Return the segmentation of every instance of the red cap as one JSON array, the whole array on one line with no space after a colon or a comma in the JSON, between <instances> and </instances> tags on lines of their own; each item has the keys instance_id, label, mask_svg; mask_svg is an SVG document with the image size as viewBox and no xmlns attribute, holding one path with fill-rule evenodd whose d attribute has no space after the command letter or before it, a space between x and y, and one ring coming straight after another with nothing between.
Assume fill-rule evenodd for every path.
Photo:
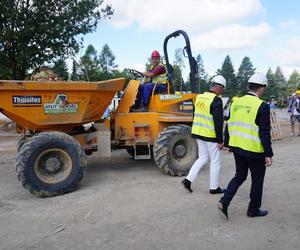
<instances>
[{"instance_id":1,"label":"red cap","mask_svg":"<svg viewBox=\"0 0 300 250\"><path fill-rule=\"evenodd\" d=\"M151 57L152 58L159 58L160 56L159 52L156 50L152 52Z\"/></svg>"}]
</instances>

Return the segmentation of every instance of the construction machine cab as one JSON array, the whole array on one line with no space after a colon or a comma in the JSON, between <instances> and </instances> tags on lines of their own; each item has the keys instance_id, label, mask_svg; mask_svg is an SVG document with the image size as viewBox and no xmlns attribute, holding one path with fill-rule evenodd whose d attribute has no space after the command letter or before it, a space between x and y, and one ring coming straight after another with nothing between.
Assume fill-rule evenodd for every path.
<instances>
[{"instance_id":1,"label":"construction machine cab","mask_svg":"<svg viewBox=\"0 0 300 250\"><path fill-rule=\"evenodd\" d=\"M197 63L195 59L192 55L192 53L189 38L186 32L182 30L177 30L166 37L164 41L163 48L164 53L165 65L167 72L167 93L160 93L155 91L156 87L159 82L155 82L155 84L152 92L152 96L155 94L175 94L175 88L174 84L175 78L175 74L173 66L171 65L169 61L168 48L168 43L171 38L176 38L180 36L181 34L184 38L185 42L185 46L183 49L183 55L188 58L189 63L190 71L189 77L191 86L191 92L194 93L199 93L199 89L197 84L196 83L196 75L198 71ZM133 75L134 79L137 79L144 78L144 75L140 72L136 70L132 69L128 69L129 72Z\"/></svg>"},{"instance_id":2,"label":"construction machine cab","mask_svg":"<svg viewBox=\"0 0 300 250\"><path fill-rule=\"evenodd\" d=\"M193 120L193 104L197 96L198 91L196 83L197 64L192 54L189 39L186 33L182 30L178 30L167 36L164 41L164 54L167 71L167 79L168 89L167 93L155 93L157 82L155 83L151 96L147 112L136 111L131 113L131 107L134 105L140 82L140 78L144 77L142 73L135 70L128 70L136 78L130 81L124 91L124 94L116 111L112 113L111 126L113 147L120 148L125 148L130 155L135 159L149 159L153 158L156 164L163 173L175 176L181 176L187 174L190 168L196 159L198 150L196 141L191 136L191 128ZM175 77L173 68L169 62L168 50L167 46L170 38L183 35L186 44L184 48L185 56L189 58L190 72L190 81L192 93L181 93L175 92L174 83Z\"/></svg>"}]
</instances>

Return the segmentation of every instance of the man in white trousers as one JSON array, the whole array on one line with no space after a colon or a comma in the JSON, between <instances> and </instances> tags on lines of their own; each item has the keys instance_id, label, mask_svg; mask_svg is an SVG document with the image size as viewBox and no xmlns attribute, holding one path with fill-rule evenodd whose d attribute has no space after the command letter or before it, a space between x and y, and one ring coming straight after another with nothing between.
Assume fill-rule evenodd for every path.
<instances>
[{"instance_id":1,"label":"man in white trousers","mask_svg":"<svg viewBox=\"0 0 300 250\"><path fill-rule=\"evenodd\" d=\"M223 147L223 107L222 100L219 96L223 91L226 86L226 81L224 77L220 75L217 75L211 80L212 84L209 91L198 95L195 102L195 107L192 131L192 137L197 140L199 158L194 163L187 176L182 182L183 186L192 193L191 185L195 180L200 170L208 162L209 158L211 162L210 167L210 194L217 194L224 193L224 189L219 187L220 157L220 151Z\"/></svg>"}]
</instances>

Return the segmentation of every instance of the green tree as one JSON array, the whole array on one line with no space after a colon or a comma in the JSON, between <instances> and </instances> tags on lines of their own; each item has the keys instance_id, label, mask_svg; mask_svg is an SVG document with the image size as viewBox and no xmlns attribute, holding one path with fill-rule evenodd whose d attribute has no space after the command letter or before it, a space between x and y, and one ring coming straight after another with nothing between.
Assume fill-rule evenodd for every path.
<instances>
[{"instance_id":1,"label":"green tree","mask_svg":"<svg viewBox=\"0 0 300 250\"><path fill-rule=\"evenodd\" d=\"M271 98L271 96L276 96L274 97L278 98L278 92L279 88L278 85L275 80L275 76L271 68L269 68L266 75L267 79L268 85L262 97L263 100L269 101Z\"/></svg>"},{"instance_id":2,"label":"green tree","mask_svg":"<svg viewBox=\"0 0 300 250\"><path fill-rule=\"evenodd\" d=\"M218 68L217 73L223 76L226 80L227 84L223 94L225 96L232 97L236 95L237 95L239 89L238 88L238 87L234 70L231 59L229 55L227 55L222 65L221 69L219 69Z\"/></svg>"},{"instance_id":3,"label":"green tree","mask_svg":"<svg viewBox=\"0 0 300 250\"><path fill-rule=\"evenodd\" d=\"M53 67L52 68L52 69L54 72L55 73L63 80L67 81L68 79L68 68L66 63L64 59L60 58L62 59L60 59L55 62Z\"/></svg>"},{"instance_id":4,"label":"green tree","mask_svg":"<svg viewBox=\"0 0 300 250\"><path fill-rule=\"evenodd\" d=\"M80 74L79 76L78 69L79 65L74 58L72 61L72 72L70 78L72 81L76 81L80 79Z\"/></svg>"},{"instance_id":5,"label":"green tree","mask_svg":"<svg viewBox=\"0 0 300 250\"><path fill-rule=\"evenodd\" d=\"M281 97L286 96L288 95L287 90L287 83L285 78L280 67L278 66L276 69L274 76L274 79L275 83L278 87L278 93L279 93Z\"/></svg>"},{"instance_id":6,"label":"green tree","mask_svg":"<svg viewBox=\"0 0 300 250\"><path fill-rule=\"evenodd\" d=\"M24 79L29 69L33 69L53 60L53 59L75 54L79 49L82 44L82 40L77 38L81 35L89 33L95 30L100 19L109 17L114 13L110 5L103 6L103 0L78 0L74 1L64 0L34 0L30 1L18 0L0 0L0 7L0 77L10 79Z\"/></svg>"},{"instance_id":7,"label":"green tree","mask_svg":"<svg viewBox=\"0 0 300 250\"><path fill-rule=\"evenodd\" d=\"M236 78L238 89L239 87L239 92L242 96L243 95L247 92L247 83L249 79L255 72L255 68L253 68L253 65L249 57L245 56L247 57L244 57L238 70L238 73Z\"/></svg>"},{"instance_id":8,"label":"green tree","mask_svg":"<svg viewBox=\"0 0 300 250\"><path fill-rule=\"evenodd\" d=\"M76 69L77 74L79 79L83 79L87 81L98 81L105 80L122 77L126 78L126 85L132 77L127 70L119 71L115 62L115 57L107 44L104 46L99 56L93 45L89 44L80 60L79 69ZM73 72L77 65L73 63ZM75 75L72 73L71 78ZM80 72L81 69L82 75Z\"/></svg>"},{"instance_id":9,"label":"green tree","mask_svg":"<svg viewBox=\"0 0 300 250\"><path fill-rule=\"evenodd\" d=\"M287 87L288 93L291 93L295 91L299 85L300 83L300 75L297 70L294 70L290 76L288 81L287 83Z\"/></svg>"},{"instance_id":10,"label":"green tree","mask_svg":"<svg viewBox=\"0 0 300 250\"><path fill-rule=\"evenodd\" d=\"M173 66L174 74L175 78L174 76L174 85L175 91L179 91L183 90L184 82L182 76L182 72L180 68L177 64L174 64Z\"/></svg>"},{"instance_id":11,"label":"green tree","mask_svg":"<svg viewBox=\"0 0 300 250\"><path fill-rule=\"evenodd\" d=\"M95 81L99 80L100 76L99 62L98 59L97 52L93 46L91 44L86 48L85 53L81 58L81 66L82 70L84 73L84 80L89 81Z\"/></svg>"},{"instance_id":12,"label":"green tree","mask_svg":"<svg viewBox=\"0 0 300 250\"><path fill-rule=\"evenodd\" d=\"M203 92L208 90L209 88L209 84L207 80L207 75L204 68L204 64L202 58L200 54L198 54L196 58L197 65L198 71L196 75L196 80L198 84L199 88L199 93L203 93Z\"/></svg>"},{"instance_id":13,"label":"green tree","mask_svg":"<svg viewBox=\"0 0 300 250\"><path fill-rule=\"evenodd\" d=\"M185 67L184 59L183 50L179 48L178 47L175 51L175 59L174 64L178 65L181 70L183 70Z\"/></svg>"},{"instance_id":14,"label":"green tree","mask_svg":"<svg viewBox=\"0 0 300 250\"><path fill-rule=\"evenodd\" d=\"M117 70L113 70L113 77L111 78L119 78L124 77L126 79L125 84L124 88L125 87L126 87L129 81L133 79L133 76L129 73L127 69L125 69L121 71Z\"/></svg>"},{"instance_id":15,"label":"green tree","mask_svg":"<svg viewBox=\"0 0 300 250\"><path fill-rule=\"evenodd\" d=\"M105 44L102 49L99 56L99 63L104 74L109 75L117 66L115 63L115 57L113 53L107 44Z\"/></svg>"},{"instance_id":16,"label":"green tree","mask_svg":"<svg viewBox=\"0 0 300 250\"><path fill-rule=\"evenodd\" d=\"M175 75L174 84L175 91L179 91L183 90L184 83L182 75L182 72L185 66L184 63L183 53L182 49L178 48L175 51L175 59L173 63L174 75Z\"/></svg>"}]
</instances>

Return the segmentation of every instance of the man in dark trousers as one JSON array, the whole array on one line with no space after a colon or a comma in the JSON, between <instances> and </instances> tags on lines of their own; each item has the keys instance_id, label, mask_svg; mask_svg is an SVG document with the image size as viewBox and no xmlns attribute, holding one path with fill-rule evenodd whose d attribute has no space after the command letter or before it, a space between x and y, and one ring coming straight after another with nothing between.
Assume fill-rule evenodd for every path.
<instances>
[{"instance_id":1,"label":"man in dark trousers","mask_svg":"<svg viewBox=\"0 0 300 250\"><path fill-rule=\"evenodd\" d=\"M228 206L242 183L246 180L249 168L252 181L250 193L250 202L248 207L247 216L251 217L266 216L269 211L260 209L261 205L264 179L266 167L271 166L273 153L271 146L270 123L270 109L268 104L258 98L264 93L267 84L267 80L264 74L260 73L256 73L249 78L248 87L249 93L233 102L230 111L228 123L225 133L225 146L229 138L229 146L233 152L236 166L236 171L235 175L229 183L227 188L219 202L219 210L228 218Z\"/></svg>"},{"instance_id":2,"label":"man in dark trousers","mask_svg":"<svg viewBox=\"0 0 300 250\"><path fill-rule=\"evenodd\" d=\"M219 187L219 175L221 162L220 161L220 151L223 147L223 107L222 100L219 96L223 91L226 86L226 81L224 77L220 75L217 75L211 80L212 84L209 91L198 95L195 102L195 109L192 130L192 137L196 139L198 146L198 158L194 163L187 176L182 182L185 188L191 192L192 192L191 183L194 182L199 172L206 162L210 159L210 194L219 194L225 191Z\"/></svg>"}]
</instances>

